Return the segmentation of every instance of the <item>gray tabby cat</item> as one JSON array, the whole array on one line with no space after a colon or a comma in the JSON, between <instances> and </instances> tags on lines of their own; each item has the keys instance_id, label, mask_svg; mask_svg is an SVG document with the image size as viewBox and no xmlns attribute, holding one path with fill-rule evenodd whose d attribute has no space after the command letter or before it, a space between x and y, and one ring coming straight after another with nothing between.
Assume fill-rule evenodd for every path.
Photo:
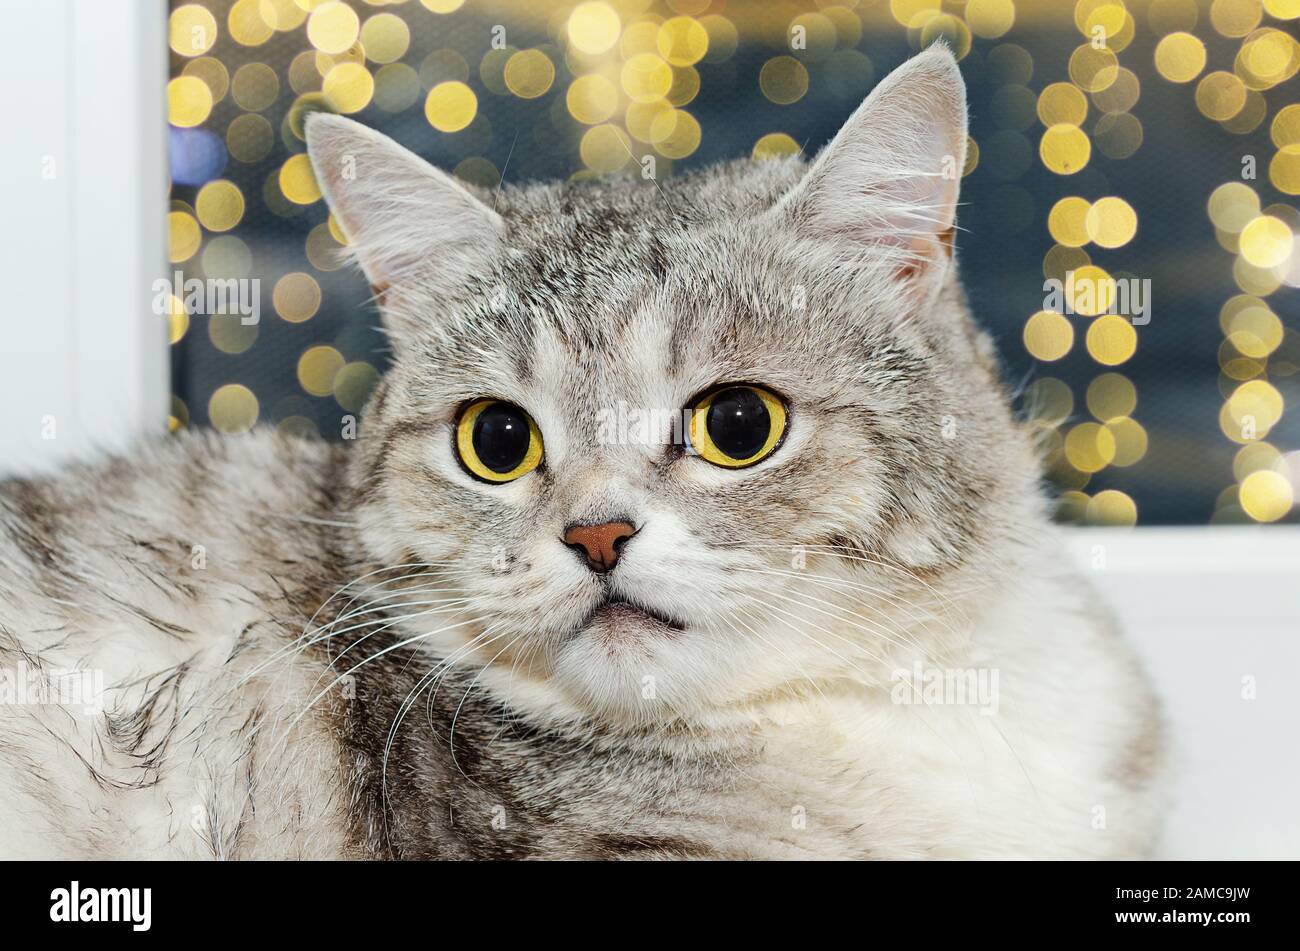
<instances>
[{"instance_id":1,"label":"gray tabby cat","mask_svg":"<svg viewBox=\"0 0 1300 951\"><path fill-rule=\"evenodd\" d=\"M340 447L258 433L235 439L194 433L49 480L11 481L0 490L0 667L31 680L77 669L103 677L99 703L0 704L0 853L7 857L866 857L1137 856L1150 846L1163 808L1163 757L1159 711L1132 655L1069 564L1047 519L1029 432L1011 416L987 339L973 327L950 256L966 137L964 87L950 54L933 48L884 80L816 160L739 161L658 183L624 180L470 190L380 135L339 116L312 116L307 139L318 180L378 298L395 359L369 405L360 441Z\"/></svg>"}]
</instances>

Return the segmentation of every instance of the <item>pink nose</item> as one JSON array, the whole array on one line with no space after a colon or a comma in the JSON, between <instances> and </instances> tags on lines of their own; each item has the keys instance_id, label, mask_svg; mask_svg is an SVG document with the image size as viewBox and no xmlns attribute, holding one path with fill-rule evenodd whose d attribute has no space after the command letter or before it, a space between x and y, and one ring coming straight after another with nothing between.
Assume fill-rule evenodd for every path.
<instances>
[{"instance_id":1,"label":"pink nose","mask_svg":"<svg viewBox=\"0 0 1300 951\"><path fill-rule=\"evenodd\" d=\"M594 571L601 573L611 571L617 562L624 544L636 533L635 527L628 522L617 521L598 524L572 526L565 531L563 538L565 544L584 555L587 564Z\"/></svg>"}]
</instances>

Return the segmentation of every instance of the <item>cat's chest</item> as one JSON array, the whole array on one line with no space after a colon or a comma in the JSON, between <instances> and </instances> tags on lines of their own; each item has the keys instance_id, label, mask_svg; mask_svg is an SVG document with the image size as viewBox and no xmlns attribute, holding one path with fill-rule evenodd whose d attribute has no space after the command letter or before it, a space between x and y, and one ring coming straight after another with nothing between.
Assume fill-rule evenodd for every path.
<instances>
[{"instance_id":1,"label":"cat's chest","mask_svg":"<svg viewBox=\"0 0 1300 951\"><path fill-rule=\"evenodd\" d=\"M1023 823L1026 806L1038 794L1029 776L1042 774L1033 749L1006 733L1015 726L979 711L978 706L899 703L887 695L837 697L813 705L797 704L770 710L761 730L763 752L748 797L766 815L774 840L798 851L827 856L874 858L944 857L997 850L991 844L997 829Z\"/></svg>"}]
</instances>

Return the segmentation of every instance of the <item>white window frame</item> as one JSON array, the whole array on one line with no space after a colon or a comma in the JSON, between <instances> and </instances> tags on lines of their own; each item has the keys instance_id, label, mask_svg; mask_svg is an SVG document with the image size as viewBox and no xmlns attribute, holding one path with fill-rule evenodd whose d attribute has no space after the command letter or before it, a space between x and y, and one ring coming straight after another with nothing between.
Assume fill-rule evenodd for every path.
<instances>
[{"instance_id":1,"label":"white window frame","mask_svg":"<svg viewBox=\"0 0 1300 951\"><path fill-rule=\"evenodd\" d=\"M165 98L167 74L166 4L160 0L0 0L0 19L13 41L0 59L0 81L11 93L0 157L0 207L5 208L5 246L0 261L6 296L0 341L0 476L36 472L100 451L125 448L143 434L165 432L169 403L167 323L151 309L153 281L167 274L166 221L168 179Z\"/></svg>"}]
</instances>

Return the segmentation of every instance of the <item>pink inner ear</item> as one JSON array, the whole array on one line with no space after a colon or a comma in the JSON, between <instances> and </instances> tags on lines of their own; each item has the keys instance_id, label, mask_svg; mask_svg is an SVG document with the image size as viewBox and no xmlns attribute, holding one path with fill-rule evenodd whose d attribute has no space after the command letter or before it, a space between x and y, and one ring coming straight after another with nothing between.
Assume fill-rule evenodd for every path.
<instances>
[{"instance_id":1,"label":"pink inner ear","mask_svg":"<svg viewBox=\"0 0 1300 951\"><path fill-rule=\"evenodd\" d=\"M915 256L895 269L895 275L900 281L910 282L920 277L925 269L940 258L946 261L951 260L955 233L955 224L933 237L913 237L907 243L907 250Z\"/></svg>"}]
</instances>

